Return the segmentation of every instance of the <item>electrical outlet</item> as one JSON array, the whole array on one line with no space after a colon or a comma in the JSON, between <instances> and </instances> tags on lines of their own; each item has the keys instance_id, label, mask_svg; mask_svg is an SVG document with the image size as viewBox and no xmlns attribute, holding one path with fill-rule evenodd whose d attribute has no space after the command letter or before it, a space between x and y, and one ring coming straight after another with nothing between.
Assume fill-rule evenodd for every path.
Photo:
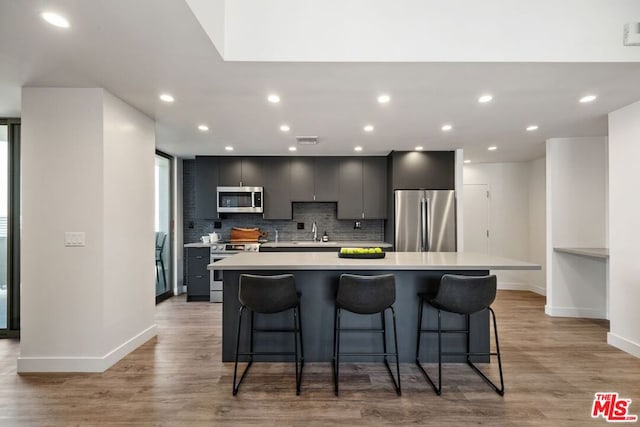
<instances>
[{"instance_id":1,"label":"electrical outlet","mask_svg":"<svg viewBox=\"0 0 640 427\"><path fill-rule=\"evenodd\" d=\"M194 222L192 221L191 220L188 224L188 228L191 229L195 228L194 227Z\"/></svg>"},{"instance_id":2,"label":"electrical outlet","mask_svg":"<svg viewBox=\"0 0 640 427\"><path fill-rule=\"evenodd\" d=\"M214 229L221 229L222 227L222 222L220 221L214 221Z\"/></svg>"},{"instance_id":3,"label":"electrical outlet","mask_svg":"<svg viewBox=\"0 0 640 427\"><path fill-rule=\"evenodd\" d=\"M85 247L85 232L65 232L64 243L66 247Z\"/></svg>"},{"instance_id":4,"label":"electrical outlet","mask_svg":"<svg viewBox=\"0 0 640 427\"><path fill-rule=\"evenodd\" d=\"M361 221L354 221L354 227L352 228L357 229L361 229Z\"/></svg>"},{"instance_id":5,"label":"electrical outlet","mask_svg":"<svg viewBox=\"0 0 640 427\"><path fill-rule=\"evenodd\" d=\"M298 222L297 225L297 229L300 230L304 230L304 222Z\"/></svg>"}]
</instances>

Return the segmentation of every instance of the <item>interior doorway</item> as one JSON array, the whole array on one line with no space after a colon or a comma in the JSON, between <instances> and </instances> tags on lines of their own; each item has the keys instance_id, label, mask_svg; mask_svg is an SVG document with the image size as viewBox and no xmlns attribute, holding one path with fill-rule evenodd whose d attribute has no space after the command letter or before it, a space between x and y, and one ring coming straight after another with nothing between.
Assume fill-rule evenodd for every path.
<instances>
[{"instance_id":1,"label":"interior doorway","mask_svg":"<svg viewBox=\"0 0 640 427\"><path fill-rule=\"evenodd\" d=\"M489 253L489 241L490 237L489 220L489 189L487 184L468 184L464 186L463 194L464 212L463 222L464 236L464 250L472 252Z\"/></svg>"}]
</instances>

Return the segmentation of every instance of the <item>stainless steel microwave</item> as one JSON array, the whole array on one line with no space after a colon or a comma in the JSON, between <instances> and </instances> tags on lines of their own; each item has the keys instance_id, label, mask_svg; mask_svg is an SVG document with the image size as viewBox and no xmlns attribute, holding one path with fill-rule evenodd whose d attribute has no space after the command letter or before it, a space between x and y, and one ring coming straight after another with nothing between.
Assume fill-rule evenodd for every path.
<instances>
[{"instance_id":1,"label":"stainless steel microwave","mask_svg":"<svg viewBox=\"0 0 640 427\"><path fill-rule=\"evenodd\" d=\"M243 187L217 187L217 209L219 213L263 213L263 187Z\"/></svg>"}]
</instances>

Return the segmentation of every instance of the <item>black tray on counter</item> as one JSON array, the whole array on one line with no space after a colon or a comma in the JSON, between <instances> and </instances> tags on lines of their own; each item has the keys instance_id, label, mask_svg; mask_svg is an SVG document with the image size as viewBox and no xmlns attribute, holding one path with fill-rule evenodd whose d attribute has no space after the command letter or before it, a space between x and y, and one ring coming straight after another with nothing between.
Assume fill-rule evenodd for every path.
<instances>
[{"instance_id":1,"label":"black tray on counter","mask_svg":"<svg viewBox=\"0 0 640 427\"><path fill-rule=\"evenodd\" d=\"M367 259L378 259L385 258L386 254L387 253L383 251L382 253L364 254L345 254L338 252L338 256L341 258L346 258Z\"/></svg>"}]
</instances>

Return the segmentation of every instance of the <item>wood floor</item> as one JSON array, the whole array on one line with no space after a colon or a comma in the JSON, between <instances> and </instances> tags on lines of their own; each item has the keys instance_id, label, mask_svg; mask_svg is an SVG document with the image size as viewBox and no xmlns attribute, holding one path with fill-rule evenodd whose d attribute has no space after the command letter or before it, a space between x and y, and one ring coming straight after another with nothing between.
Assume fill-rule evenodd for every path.
<instances>
[{"instance_id":1,"label":"wood floor","mask_svg":"<svg viewBox=\"0 0 640 427\"><path fill-rule=\"evenodd\" d=\"M333 396L330 364L310 364L305 367L301 397L295 395L293 365L264 363L254 364L237 397L230 395L233 365L220 363L221 304L186 303L183 297L172 298L157 306L158 336L134 352L104 374L47 374L17 375L15 368L20 343L14 340L0 340L0 425L20 426L25 425L160 425L183 426L210 425L443 425L527 425L560 426L606 425L603 419L591 419L590 413L594 392L617 391L622 397L634 399L629 412L640 415L640 360L606 345L607 322L601 321L548 317L544 315L544 298L529 292L501 291L494 306L498 319L506 386L505 397L496 395L465 365L452 365L445 368L444 389L441 398L435 395L413 364L401 365L403 396L397 398L382 364L343 364L340 398ZM493 363L489 372L497 372Z\"/></svg>"}]
</instances>

